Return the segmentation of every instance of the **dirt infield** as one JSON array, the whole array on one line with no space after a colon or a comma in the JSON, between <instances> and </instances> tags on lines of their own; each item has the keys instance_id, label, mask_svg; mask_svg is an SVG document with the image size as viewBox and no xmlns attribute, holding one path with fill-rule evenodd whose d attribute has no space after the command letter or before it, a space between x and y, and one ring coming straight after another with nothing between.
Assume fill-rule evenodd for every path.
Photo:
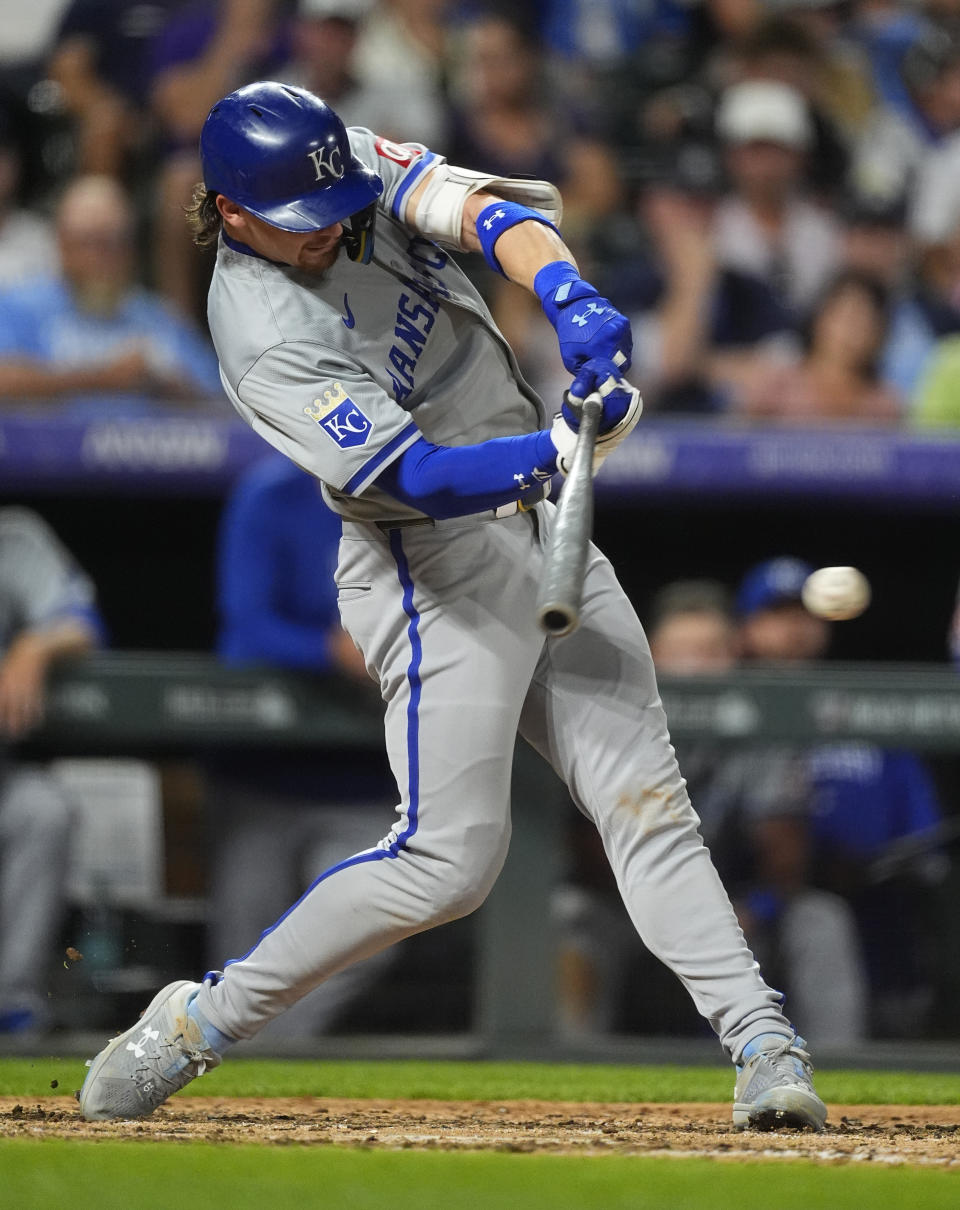
<instances>
[{"instance_id":1,"label":"dirt infield","mask_svg":"<svg viewBox=\"0 0 960 1210\"><path fill-rule=\"evenodd\" d=\"M371 1149L484 1150L578 1154L693 1155L740 1159L808 1158L823 1163L861 1162L930 1165L960 1169L960 1106L832 1106L825 1133L733 1131L728 1104L569 1103L528 1101L470 1102L312 1098L222 1098L180 1097L142 1121L88 1123L80 1119L74 1097L54 1097L22 1102L0 1097L0 1138L116 1139L261 1143L267 1145L337 1145Z\"/></svg>"}]
</instances>

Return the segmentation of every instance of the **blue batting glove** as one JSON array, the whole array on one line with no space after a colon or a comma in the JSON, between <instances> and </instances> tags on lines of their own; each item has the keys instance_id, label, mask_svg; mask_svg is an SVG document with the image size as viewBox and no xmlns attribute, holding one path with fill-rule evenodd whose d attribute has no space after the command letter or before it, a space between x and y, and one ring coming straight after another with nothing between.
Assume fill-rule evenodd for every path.
<instances>
[{"instance_id":1,"label":"blue batting glove","mask_svg":"<svg viewBox=\"0 0 960 1210\"><path fill-rule=\"evenodd\" d=\"M611 359L595 358L586 362L581 368L566 394L561 408L565 421L574 432L579 430L580 416L578 407L590 393L599 392L603 401L603 409L598 432L607 433L623 420L634 398L626 383L621 380L619 368Z\"/></svg>"},{"instance_id":2,"label":"blue batting glove","mask_svg":"<svg viewBox=\"0 0 960 1210\"><path fill-rule=\"evenodd\" d=\"M563 363L571 373L575 373L588 361L595 358L606 358L614 361L622 373L630 368L632 353L632 334L629 322L606 298L601 297L595 287L582 279L573 264L559 260L546 266L536 274L534 289L541 302L544 311L557 333Z\"/></svg>"}]
</instances>

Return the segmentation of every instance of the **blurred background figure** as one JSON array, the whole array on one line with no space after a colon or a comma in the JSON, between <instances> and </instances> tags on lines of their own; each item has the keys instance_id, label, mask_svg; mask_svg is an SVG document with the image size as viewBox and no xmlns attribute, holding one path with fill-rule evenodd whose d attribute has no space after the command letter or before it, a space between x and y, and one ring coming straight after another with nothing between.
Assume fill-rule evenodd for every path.
<instances>
[{"instance_id":1,"label":"blurred background figure","mask_svg":"<svg viewBox=\"0 0 960 1210\"><path fill-rule=\"evenodd\" d=\"M517 19L488 12L459 26L457 72L452 82L453 103L447 155L452 163L504 176L521 172L557 183L564 198L564 237L581 249L595 225L618 208L622 194L614 159L609 149L593 135L584 109L552 97L543 75L539 48L530 30Z\"/></svg>"},{"instance_id":2,"label":"blurred background figure","mask_svg":"<svg viewBox=\"0 0 960 1210\"><path fill-rule=\"evenodd\" d=\"M131 4L128 0L69 0L64 8L46 64L46 80L55 87L50 94L50 105L59 122L58 137L70 143L57 154L72 174L111 174L135 189L139 177L152 177L149 163L144 162L152 146L153 127L147 112L154 46L170 16L182 6L182 0L152 0L148 3Z\"/></svg>"},{"instance_id":3,"label":"blurred background figure","mask_svg":"<svg viewBox=\"0 0 960 1210\"><path fill-rule=\"evenodd\" d=\"M155 128L154 194L150 218L153 258L151 270L152 285L186 316L197 322L205 322L207 289L212 265L193 244L183 216L201 175L198 150L200 130L212 104L233 90L257 79L272 79L289 56L281 8L276 0L200 0L180 6L165 24L154 45L149 86L149 109Z\"/></svg>"},{"instance_id":4,"label":"blurred background figure","mask_svg":"<svg viewBox=\"0 0 960 1210\"><path fill-rule=\"evenodd\" d=\"M51 224L39 214L20 206L20 195L22 156L11 116L0 107L0 291L41 274L54 272L57 262L56 245Z\"/></svg>"},{"instance_id":5,"label":"blurred background figure","mask_svg":"<svg viewBox=\"0 0 960 1210\"><path fill-rule=\"evenodd\" d=\"M845 900L854 912L869 986L869 1020L872 1036L914 1036L922 1033L932 1009L937 979L938 891L950 868L940 845L942 818L935 787L926 765L915 754L864 743L818 743L800 756L805 800L796 820L766 822L758 833L764 868L777 872L781 882L805 875L817 886ZM771 666L803 664L821 659L828 649L830 624L808 613L800 598L803 582L814 568L800 560L781 557L756 566L744 577L737 598L742 655L746 661Z\"/></svg>"},{"instance_id":6,"label":"blurred background figure","mask_svg":"<svg viewBox=\"0 0 960 1210\"><path fill-rule=\"evenodd\" d=\"M289 30L289 60L280 70L279 79L309 89L333 107L346 126L364 126L393 141L416 140L432 147L432 140L442 138L444 119L437 98L428 92L409 90L391 74L379 79L359 78L357 62L357 50L367 17L374 8L374 0L299 0Z\"/></svg>"},{"instance_id":7,"label":"blurred background figure","mask_svg":"<svg viewBox=\"0 0 960 1210\"><path fill-rule=\"evenodd\" d=\"M542 67L540 49L530 28L521 17L495 12L482 12L465 20L457 29L455 66L450 83L451 105L446 154L450 163L500 176L527 175L557 183L564 202L563 236L576 256L582 272L589 272L596 236L622 203L623 193L612 150L592 131L587 112L551 89ZM557 397L568 381L535 297L485 268L479 255L472 266L498 323L534 386Z\"/></svg>"},{"instance_id":8,"label":"blurred background figure","mask_svg":"<svg viewBox=\"0 0 960 1210\"><path fill-rule=\"evenodd\" d=\"M912 416L916 425L937 430L960 428L960 336L951 336L938 341L925 366L917 389Z\"/></svg>"},{"instance_id":9,"label":"blurred background figure","mask_svg":"<svg viewBox=\"0 0 960 1210\"><path fill-rule=\"evenodd\" d=\"M848 174L851 142L862 129L876 100L865 58L844 33L840 4L825 0L778 0L746 35L732 45L733 68L738 81L778 82L791 88L805 99L811 135L806 150L805 177L811 191L822 203L831 204L841 192Z\"/></svg>"},{"instance_id":10,"label":"blurred background figure","mask_svg":"<svg viewBox=\"0 0 960 1210\"><path fill-rule=\"evenodd\" d=\"M809 795L802 758L792 749L707 740L674 743L692 801L701 819L701 833L730 892L749 945L773 975L773 985L785 992L790 1015L818 1047L855 1044L866 1036L868 991L852 912L841 897L813 887L809 865ZM560 945L563 1018L568 1033L609 1030L626 1017L643 1018L644 1007L622 1003L631 986L630 970L642 965L644 977L632 979L632 987L656 988L650 999L661 994L657 965L614 926L615 890L596 876L603 854L576 830L575 870L555 901L562 927ZM733 670L741 649L740 627L723 584L699 580L671 582L655 596L647 626L658 677L714 677ZM813 645L812 627L805 643Z\"/></svg>"},{"instance_id":11,"label":"blurred background figure","mask_svg":"<svg viewBox=\"0 0 960 1210\"><path fill-rule=\"evenodd\" d=\"M858 270L846 269L829 281L806 326L804 354L796 361L759 368L744 393L742 408L749 415L802 424L818 421L847 421L861 424L898 423L906 402L880 380L880 369L889 326L889 298L882 281Z\"/></svg>"},{"instance_id":12,"label":"blurred background figure","mask_svg":"<svg viewBox=\"0 0 960 1210\"><path fill-rule=\"evenodd\" d=\"M960 39L955 28L924 20L895 63L900 86L888 91L866 122L854 153L852 185L867 194L895 195L911 191L928 156L951 134L960 127Z\"/></svg>"},{"instance_id":13,"label":"blurred background figure","mask_svg":"<svg viewBox=\"0 0 960 1210\"><path fill-rule=\"evenodd\" d=\"M701 741L676 745L691 797L701 819L701 831L722 876L732 888L733 900L750 946L774 973L774 985L785 991L790 1014L819 1046L854 1044L866 1036L868 990L852 913L841 897L816 888L810 860L808 789L802 757L791 749ZM738 593L736 617L723 587L709 582L676 583L665 588L653 602L650 647L661 676L710 675L729 671L744 654L789 649L806 657L822 653L827 624L805 612L795 614L785 594L797 569L786 560L757 568Z\"/></svg>"},{"instance_id":14,"label":"blurred background figure","mask_svg":"<svg viewBox=\"0 0 960 1210\"><path fill-rule=\"evenodd\" d=\"M392 124L398 127L398 137L402 140L414 139L439 152L446 152L447 117L446 112L450 28L456 6L449 0L379 0L370 20L363 26L355 60L357 76L363 86L374 89L390 86L403 96ZM409 124L415 120L425 122L419 128Z\"/></svg>"},{"instance_id":15,"label":"blurred background figure","mask_svg":"<svg viewBox=\"0 0 960 1210\"><path fill-rule=\"evenodd\" d=\"M851 189L838 208L843 222L843 267L874 278L887 292L887 335L880 352L877 368L880 380L898 396L908 416L913 405L918 384L932 353L941 323L949 331L952 322L948 311L932 300L929 284L925 282L917 247L908 227L907 199L905 195L863 194Z\"/></svg>"},{"instance_id":16,"label":"blurred background figure","mask_svg":"<svg viewBox=\"0 0 960 1210\"><path fill-rule=\"evenodd\" d=\"M0 509L0 1034L26 1034L43 1030L51 1024L46 980L58 954L58 933L63 917L71 812L61 788L40 765L19 759L16 746L42 722L48 672L59 661L88 652L100 642L102 627L96 610L93 586L42 519L28 509L8 507Z\"/></svg>"},{"instance_id":17,"label":"blurred background figure","mask_svg":"<svg viewBox=\"0 0 960 1210\"><path fill-rule=\"evenodd\" d=\"M22 406L47 401L74 414L133 415L155 412L160 402L191 402L221 397L219 376L212 348L199 330L175 314L159 297L136 284L134 215L130 200L117 181L100 175L77 178L66 190L56 212L56 230L60 273L56 276L38 276L6 291L0 303L0 399Z\"/></svg>"},{"instance_id":18,"label":"blurred background figure","mask_svg":"<svg viewBox=\"0 0 960 1210\"><path fill-rule=\"evenodd\" d=\"M396 792L382 752L360 754L352 748L337 756L247 746L210 765L210 876L208 960L216 970L228 959L242 957L320 874L355 853L375 846L391 825ZM353 642L340 627L334 576L341 521L323 502L317 480L278 455L257 464L240 479L226 505L221 524L218 559L219 656L226 664L271 666L330 677L330 693L369 692L372 699L380 700ZM270 1038L311 1037L334 1027L392 959L389 950L334 976L268 1027Z\"/></svg>"},{"instance_id":19,"label":"blurred background figure","mask_svg":"<svg viewBox=\"0 0 960 1210\"><path fill-rule=\"evenodd\" d=\"M761 279L798 318L804 315L835 268L839 250L839 226L834 218L811 199L806 190L806 166L814 132L806 100L796 88L775 81L749 80L731 86L721 95L716 120L730 180L731 191L720 203L715 222L715 237L720 263Z\"/></svg>"}]
</instances>

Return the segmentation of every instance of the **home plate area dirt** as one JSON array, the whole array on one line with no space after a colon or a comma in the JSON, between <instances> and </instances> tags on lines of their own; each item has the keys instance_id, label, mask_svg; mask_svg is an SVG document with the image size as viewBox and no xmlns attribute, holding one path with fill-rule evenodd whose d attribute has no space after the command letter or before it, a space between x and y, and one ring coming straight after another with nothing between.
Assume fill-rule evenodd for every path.
<instances>
[{"instance_id":1,"label":"home plate area dirt","mask_svg":"<svg viewBox=\"0 0 960 1210\"><path fill-rule=\"evenodd\" d=\"M261 1143L267 1145L334 1145L368 1149L475 1150L538 1153L705 1156L727 1159L805 1158L822 1163L918 1164L960 1168L960 1106L831 1106L827 1129L823 1133L734 1131L728 1104L565 1103L529 1101L471 1102L313 1098L174 1098L148 1119L90 1123L81 1120L73 1097L52 1097L34 1101L0 1098L0 1138L44 1137Z\"/></svg>"}]
</instances>

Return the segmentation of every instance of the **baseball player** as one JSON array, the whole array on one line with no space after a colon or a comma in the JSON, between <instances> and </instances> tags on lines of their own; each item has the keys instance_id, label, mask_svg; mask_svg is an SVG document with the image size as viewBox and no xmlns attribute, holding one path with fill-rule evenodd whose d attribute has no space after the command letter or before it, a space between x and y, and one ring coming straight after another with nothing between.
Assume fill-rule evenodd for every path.
<instances>
[{"instance_id":1,"label":"baseball player","mask_svg":"<svg viewBox=\"0 0 960 1210\"><path fill-rule=\"evenodd\" d=\"M323 102L304 90L264 81L231 93L212 108L200 137L204 184L192 214L201 239L219 243L208 315L228 398L258 433L319 479L344 524L336 579L342 621L382 689L387 750L400 795L395 826L380 842L325 871L245 956L195 982L179 980L160 991L137 1024L112 1041L93 1062L80 1094L81 1113L91 1119L145 1115L333 973L409 935L468 913L481 904L500 871L509 842L511 758L517 730L556 768L577 804L597 825L630 915L645 944L679 976L737 1067L734 1124L821 1128L827 1110L812 1088L808 1053L781 1009L781 996L764 983L706 849L671 747L645 635L606 558L590 550L580 628L566 638L545 640L534 615L537 585L555 513L545 494L555 471L564 472L576 441L576 415L566 404L552 421L525 381L487 309L446 248L482 252L491 267L536 293L556 334L575 398L597 390L604 402L595 466L629 434L640 414L640 397L621 376L630 365L631 339L627 320L580 275L557 230L561 202L553 185L526 179L499 179L450 165L420 144L395 144L343 123Z\"/></svg>"},{"instance_id":2,"label":"baseball player","mask_svg":"<svg viewBox=\"0 0 960 1210\"><path fill-rule=\"evenodd\" d=\"M50 1015L45 976L64 912L64 887L68 865L72 807L59 784L43 765L22 758L15 746L43 721L48 673L62 660L82 654L99 644L103 631L92 582L40 516L28 508L0 507L0 1034L18 1034L47 1029Z\"/></svg>"}]
</instances>

